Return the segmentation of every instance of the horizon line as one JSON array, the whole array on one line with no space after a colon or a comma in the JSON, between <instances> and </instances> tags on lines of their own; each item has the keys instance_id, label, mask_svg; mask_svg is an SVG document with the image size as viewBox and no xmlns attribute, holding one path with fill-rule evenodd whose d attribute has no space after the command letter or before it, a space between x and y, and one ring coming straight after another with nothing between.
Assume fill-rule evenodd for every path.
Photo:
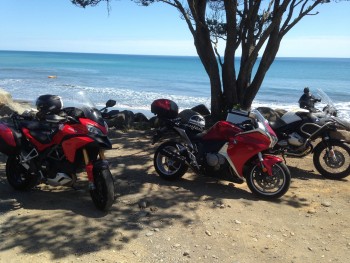
<instances>
[{"instance_id":1,"label":"horizon line","mask_svg":"<svg viewBox=\"0 0 350 263\"><path fill-rule=\"evenodd\" d=\"M156 54L141 54L121 53L113 53L93 52L88 52L68 51L51 51L45 50L41 51L37 50L16 50L4 49L0 49L0 52L29 52L48 53L52 53L83 54L87 54L108 55L115 55L136 56L148 56L169 57L195 57L199 58L199 56L197 55L176 55ZM350 59L350 57L320 57L312 56L314 57L294 56L276 56L276 58L304 58L315 59L319 58L326 59ZM236 56L236 58L240 58L242 56ZM258 56L259 59L262 56Z\"/></svg>"}]
</instances>

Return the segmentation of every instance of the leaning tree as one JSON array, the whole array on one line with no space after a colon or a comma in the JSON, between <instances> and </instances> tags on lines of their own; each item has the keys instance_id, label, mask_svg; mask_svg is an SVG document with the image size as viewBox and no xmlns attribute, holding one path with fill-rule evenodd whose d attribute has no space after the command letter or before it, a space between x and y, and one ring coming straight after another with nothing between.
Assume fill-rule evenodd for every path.
<instances>
[{"instance_id":1,"label":"leaning tree","mask_svg":"<svg viewBox=\"0 0 350 263\"><path fill-rule=\"evenodd\" d=\"M189 0L185 1L175 0L131 0L141 5L146 6L155 3L167 4L177 9L180 13L181 17L185 20L194 40L195 48L209 78L211 89L211 109L213 117L222 118L227 110L238 105L243 109L249 109L262 84L265 76L276 56L283 38L301 19L308 15L316 15L315 7L330 2L329 0L268 0L264 1L256 0ZM104 1L109 5L112 0L70 0L73 4L83 7L96 5ZM225 44L223 54L218 53L218 44ZM239 64L235 59L239 54Z\"/></svg>"}]
</instances>

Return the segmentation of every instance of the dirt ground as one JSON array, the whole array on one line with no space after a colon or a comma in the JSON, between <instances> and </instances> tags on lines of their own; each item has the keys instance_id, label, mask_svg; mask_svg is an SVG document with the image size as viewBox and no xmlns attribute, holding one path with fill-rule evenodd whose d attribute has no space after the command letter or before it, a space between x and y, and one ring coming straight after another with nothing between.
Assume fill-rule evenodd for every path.
<instances>
[{"instance_id":1,"label":"dirt ground","mask_svg":"<svg viewBox=\"0 0 350 263\"><path fill-rule=\"evenodd\" d=\"M232 263L261 262L349 262L350 254L350 229L348 225L350 221L350 177L340 181L324 179L314 169L311 155L303 159L286 159L292 175L292 184L286 195L275 201L260 200L253 196L245 184L237 185L210 177L199 177L189 172L181 180L174 182L163 181L155 173L152 158L156 146L152 146L146 132L130 131L125 133L112 131L113 149L106 153L116 184L117 197L111 211L106 214L96 210L87 191L86 181L80 182L81 190L41 185L29 192L18 192L11 189L6 180L4 157L0 162L0 262L155 262L228 262Z\"/></svg>"}]
</instances>

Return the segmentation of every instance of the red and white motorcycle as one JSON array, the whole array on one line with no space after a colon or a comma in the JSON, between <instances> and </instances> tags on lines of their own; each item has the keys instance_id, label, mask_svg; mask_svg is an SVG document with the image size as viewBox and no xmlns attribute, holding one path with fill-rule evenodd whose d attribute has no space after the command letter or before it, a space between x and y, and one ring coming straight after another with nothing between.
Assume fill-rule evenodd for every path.
<instances>
[{"instance_id":1,"label":"red and white motorcycle","mask_svg":"<svg viewBox=\"0 0 350 263\"><path fill-rule=\"evenodd\" d=\"M104 150L113 148L107 134L107 127L100 113L89 99L82 93L76 93L71 106L63 108L61 97L54 95L41 95L35 103L39 111L33 113L13 114L9 122L0 122L0 151L8 156L6 164L6 175L9 183L15 190L28 190L41 183L45 183L50 185L73 186L77 179L77 174L83 171L87 173L91 197L96 207L101 210L109 210L114 201L114 181L104 156Z\"/></svg>"},{"instance_id":2,"label":"red and white motorcycle","mask_svg":"<svg viewBox=\"0 0 350 263\"><path fill-rule=\"evenodd\" d=\"M229 112L226 121L220 121L204 132L205 119L197 113L191 110L186 110L178 113L178 107L175 102L165 99L158 99L152 103L151 110L159 119L160 126L156 131L153 140L153 144L165 136L169 136L169 132L175 132L171 139L161 144L157 149L154 155L154 167L161 178L168 180L174 180L182 177L189 167L199 175L226 175L225 179L238 183L246 182L250 190L259 197L266 198L277 198L283 196L289 189L291 178L289 170L281 158L267 153L268 149L272 148L277 143L277 137L264 117L255 109L250 112L236 111Z\"/></svg>"}]
</instances>

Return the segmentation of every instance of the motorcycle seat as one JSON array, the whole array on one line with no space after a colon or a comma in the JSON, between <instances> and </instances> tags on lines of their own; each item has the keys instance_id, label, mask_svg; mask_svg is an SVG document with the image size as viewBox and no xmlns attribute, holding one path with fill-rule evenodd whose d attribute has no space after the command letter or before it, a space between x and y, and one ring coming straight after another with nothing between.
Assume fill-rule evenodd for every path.
<instances>
[{"instance_id":1,"label":"motorcycle seat","mask_svg":"<svg viewBox=\"0 0 350 263\"><path fill-rule=\"evenodd\" d=\"M47 131L43 130L45 131L30 131L30 134L38 141L43 144L47 144L51 142L52 140L52 136L58 131Z\"/></svg>"},{"instance_id":2,"label":"motorcycle seat","mask_svg":"<svg viewBox=\"0 0 350 263\"><path fill-rule=\"evenodd\" d=\"M21 121L21 126L28 129L31 136L32 136L38 141L43 144L47 144L51 142L52 138L52 136L58 132L58 126L56 125L45 122L37 121L23 121L22 123Z\"/></svg>"}]
</instances>

